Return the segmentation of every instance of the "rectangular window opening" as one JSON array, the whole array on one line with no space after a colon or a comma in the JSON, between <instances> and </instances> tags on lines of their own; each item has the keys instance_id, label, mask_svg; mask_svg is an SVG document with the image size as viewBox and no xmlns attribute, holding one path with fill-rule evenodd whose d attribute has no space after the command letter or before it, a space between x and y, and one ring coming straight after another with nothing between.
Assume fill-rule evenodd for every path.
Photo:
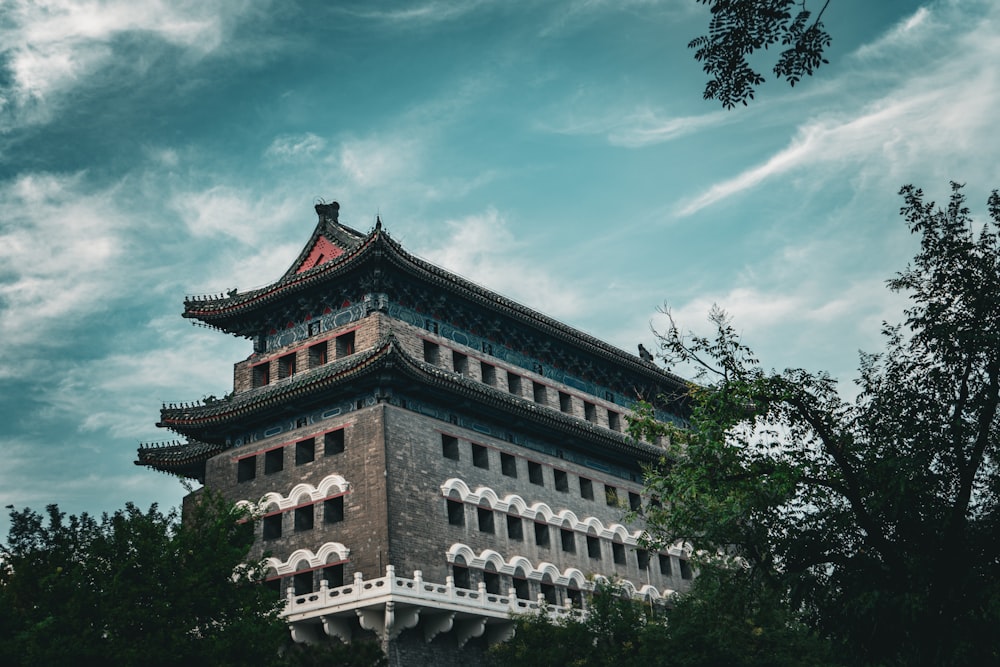
<instances>
[{"instance_id":1,"label":"rectangular window opening","mask_svg":"<svg viewBox=\"0 0 1000 667\"><path fill-rule=\"evenodd\" d=\"M269 384L270 380L270 364L266 362L252 367L252 379L253 387L260 387Z\"/></svg>"},{"instance_id":2,"label":"rectangular window opening","mask_svg":"<svg viewBox=\"0 0 1000 667\"><path fill-rule=\"evenodd\" d=\"M526 579L520 578L513 578L512 580L513 586L515 590L515 594L518 599L529 600L529 583Z\"/></svg>"},{"instance_id":3,"label":"rectangular window opening","mask_svg":"<svg viewBox=\"0 0 1000 667\"><path fill-rule=\"evenodd\" d=\"M465 589L471 589L471 581L468 567L457 565L453 565L453 582L455 587Z\"/></svg>"},{"instance_id":4,"label":"rectangular window opening","mask_svg":"<svg viewBox=\"0 0 1000 667\"><path fill-rule=\"evenodd\" d=\"M249 456L238 460L237 465L237 482L245 482L255 479L256 475L256 456Z\"/></svg>"},{"instance_id":5,"label":"rectangular window opening","mask_svg":"<svg viewBox=\"0 0 1000 667\"><path fill-rule=\"evenodd\" d=\"M558 469L553 469L555 487L557 491L564 492L569 492L568 475L566 471Z\"/></svg>"},{"instance_id":6,"label":"rectangular window opening","mask_svg":"<svg viewBox=\"0 0 1000 667\"><path fill-rule=\"evenodd\" d=\"M322 573L323 579L327 582L328 588L336 588L344 585L344 566L342 562L341 564L330 565L323 568Z\"/></svg>"},{"instance_id":7,"label":"rectangular window opening","mask_svg":"<svg viewBox=\"0 0 1000 667\"><path fill-rule=\"evenodd\" d=\"M284 448L282 447L265 452L265 459L264 470L265 474L273 474L283 470L284 456Z\"/></svg>"},{"instance_id":8,"label":"rectangular window opening","mask_svg":"<svg viewBox=\"0 0 1000 667\"><path fill-rule=\"evenodd\" d=\"M595 536L587 536L587 546L589 558L596 559L600 559L601 557L600 539Z\"/></svg>"},{"instance_id":9,"label":"rectangular window opening","mask_svg":"<svg viewBox=\"0 0 1000 667\"><path fill-rule=\"evenodd\" d=\"M329 524L338 523L344 521L344 496L339 496L324 500L324 523Z\"/></svg>"},{"instance_id":10,"label":"rectangular window opening","mask_svg":"<svg viewBox=\"0 0 1000 667\"><path fill-rule=\"evenodd\" d=\"M459 447L459 442L457 438L453 436L442 434L442 455L446 458L453 460L460 460Z\"/></svg>"},{"instance_id":11,"label":"rectangular window opening","mask_svg":"<svg viewBox=\"0 0 1000 667\"><path fill-rule=\"evenodd\" d=\"M633 492L629 492L629 506L631 511L639 511L641 508L641 498L639 494Z\"/></svg>"},{"instance_id":12,"label":"rectangular window opening","mask_svg":"<svg viewBox=\"0 0 1000 667\"><path fill-rule=\"evenodd\" d=\"M505 453L500 453L501 471L503 475L513 478L517 478L517 474L516 459L513 455Z\"/></svg>"},{"instance_id":13,"label":"rectangular window opening","mask_svg":"<svg viewBox=\"0 0 1000 667\"><path fill-rule=\"evenodd\" d=\"M309 322L308 327L308 336L311 337L317 335L322 332L321 320L316 320Z\"/></svg>"},{"instance_id":14,"label":"rectangular window opening","mask_svg":"<svg viewBox=\"0 0 1000 667\"><path fill-rule=\"evenodd\" d=\"M477 509L477 516L479 531L492 534L495 530L494 521L494 514L491 508L479 507Z\"/></svg>"},{"instance_id":15,"label":"rectangular window opening","mask_svg":"<svg viewBox=\"0 0 1000 667\"><path fill-rule=\"evenodd\" d=\"M465 520L464 517L465 515L463 503L449 499L447 502L447 507L448 521L450 525L460 526L464 525Z\"/></svg>"},{"instance_id":16,"label":"rectangular window opening","mask_svg":"<svg viewBox=\"0 0 1000 667\"><path fill-rule=\"evenodd\" d=\"M565 413L572 414L572 399L570 395L564 392L558 392L559 398L560 410Z\"/></svg>"},{"instance_id":17,"label":"rectangular window opening","mask_svg":"<svg viewBox=\"0 0 1000 667\"><path fill-rule=\"evenodd\" d=\"M658 556L660 572L663 576L672 576L672 570L671 559L669 555L665 554L659 554Z\"/></svg>"},{"instance_id":18,"label":"rectangular window opening","mask_svg":"<svg viewBox=\"0 0 1000 667\"><path fill-rule=\"evenodd\" d=\"M606 504L609 506L618 506L618 495L617 488L611 486L605 485L605 494Z\"/></svg>"},{"instance_id":19,"label":"rectangular window opening","mask_svg":"<svg viewBox=\"0 0 1000 667\"><path fill-rule=\"evenodd\" d=\"M540 522L534 522L534 530L535 544L540 547L548 548L550 544L550 533L548 525Z\"/></svg>"},{"instance_id":20,"label":"rectangular window opening","mask_svg":"<svg viewBox=\"0 0 1000 667\"><path fill-rule=\"evenodd\" d=\"M453 368L454 371L463 375L469 375L469 368L468 359L466 355L454 350L452 354Z\"/></svg>"},{"instance_id":21,"label":"rectangular window opening","mask_svg":"<svg viewBox=\"0 0 1000 667\"><path fill-rule=\"evenodd\" d=\"M280 539L282 531L282 515L279 513L269 516L265 516L262 522L263 526L263 539L266 540Z\"/></svg>"},{"instance_id":22,"label":"rectangular window opening","mask_svg":"<svg viewBox=\"0 0 1000 667\"><path fill-rule=\"evenodd\" d=\"M313 574L312 570L307 572L302 572L294 575L293 580L295 595L301 595L311 593L313 592Z\"/></svg>"},{"instance_id":23,"label":"rectangular window opening","mask_svg":"<svg viewBox=\"0 0 1000 667\"><path fill-rule=\"evenodd\" d=\"M500 575L495 572L483 571L483 580L487 593L497 595L501 594L500 587Z\"/></svg>"},{"instance_id":24,"label":"rectangular window opening","mask_svg":"<svg viewBox=\"0 0 1000 667\"><path fill-rule=\"evenodd\" d=\"M553 584L543 583L540 586L541 592L547 604L554 606L557 604L556 588Z\"/></svg>"},{"instance_id":25,"label":"rectangular window opening","mask_svg":"<svg viewBox=\"0 0 1000 667\"><path fill-rule=\"evenodd\" d=\"M580 477L579 480L581 498L590 500L594 500L593 485L592 480Z\"/></svg>"},{"instance_id":26,"label":"rectangular window opening","mask_svg":"<svg viewBox=\"0 0 1000 667\"><path fill-rule=\"evenodd\" d=\"M624 544L617 542L612 542L612 549L613 559L614 563L621 565L625 565L625 553Z\"/></svg>"},{"instance_id":27,"label":"rectangular window opening","mask_svg":"<svg viewBox=\"0 0 1000 667\"><path fill-rule=\"evenodd\" d=\"M608 410L608 419L609 429L620 432L621 430L621 425L620 414L617 412L612 410Z\"/></svg>"},{"instance_id":28,"label":"rectangular window opening","mask_svg":"<svg viewBox=\"0 0 1000 667\"><path fill-rule=\"evenodd\" d=\"M545 405L546 401L546 386L540 383L533 381L533 397L535 402Z\"/></svg>"},{"instance_id":29,"label":"rectangular window opening","mask_svg":"<svg viewBox=\"0 0 1000 667\"><path fill-rule=\"evenodd\" d=\"M534 484L544 486L542 467L540 463L529 461L528 462L529 481Z\"/></svg>"},{"instance_id":30,"label":"rectangular window opening","mask_svg":"<svg viewBox=\"0 0 1000 667\"><path fill-rule=\"evenodd\" d=\"M324 434L324 456L329 456L344 452L345 447L345 430L344 428L329 432Z\"/></svg>"},{"instance_id":31,"label":"rectangular window opening","mask_svg":"<svg viewBox=\"0 0 1000 667\"><path fill-rule=\"evenodd\" d=\"M638 569L641 571L647 570L649 566L649 551L642 549L638 549L636 553Z\"/></svg>"},{"instance_id":32,"label":"rectangular window opening","mask_svg":"<svg viewBox=\"0 0 1000 667\"><path fill-rule=\"evenodd\" d=\"M692 568L689 561L685 559L680 559L680 567L681 575L682 579L689 580L693 578L693 573Z\"/></svg>"},{"instance_id":33,"label":"rectangular window opening","mask_svg":"<svg viewBox=\"0 0 1000 667\"><path fill-rule=\"evenodd\" d=\"M507 523L507 535L510 540L523 541L523 521L519 516L507 515L506 521Z\"/></svg>"},{"instance_id":34,"label":"rectangular window opening","mask_svg":"<svg viewBox=\"0 0 1000 667\"><path fill-rule=\"evenodd\" d=\"M584 402L585 419L593 424L597 422L596 406L592 403Z\"/></svg>"},{"instance_id":35,"label":"rectangular window opening","mask_svg":"<svg viewBox=\"0 0 1000 667\"><path fill-rule=\"evenodd\" d=\"M436 365L438 365L440 361L440 353L438 344L425 340L423 342L423 357L426 362Z\"/></svg>"},{"instance_id":36,"label":"rectangular window opening","mask_svg":"<svg viewBox=\"0 0 1000 667\"><path fill-rule=\"evenodd\" d=\"M283 356L278 359L278 379L284 379L293 376L296 371L296 356L294 353Z\"/></svg>"},{"instance_id":37,"label":"rectangular window opening","mask_svg":"<svg viewBox=\"0 0 1000 667\"><path fill-rule=\"evenodd\" d=\"M327 342L325 341L311 346L308 348L309 364L310 368L314 368L323 365L327 363Z\"/></svg>"},{"instance_id":38,"label":"rectangular window opening","mask_svg":"<svg viewBox=\"0 0 1000 667\"><path fill-rule=\"evenodd\" d=\"M515 374L508 372L507 376L508 390L511 394L521 396L521 377Z\"/></svg>"},{"instance_id":39,"label":"rectangular window opening","mask_svg":"<svg viewBox=\"0 0 1000 667\"><path fill-rule=\"evenodd\" d=\"M354 354L355 350L355 331L351 331L340 335L335 338L335 345L336 355L338 359L344 357Z\"/></svg>"},{"instance_id":40,"label":"rectangular window opening","mask_svg":"<svg viewBox=\"0 0 1000 667\"><path fill-rule=\"evenodd\" d=\"M295 448L295 461L296 465L302 465L314 461L315 455L315 438L310 438L308 439L297 442Z\"/></svg>"},{"instance_id":41,"label":"rectangular window opening","mask_svg":"<svg viewBox=\"0 0 1000 667\"><path fill-rule=\"evenodd\" d=\"M575 535L573 531L569 529L562 528L560 531L561 543L562 551L569 553L575 553L576 551Z\"/></svg>"},{"instance_id":42,"label":"rectangular window opening","mask_svg":"<svg viewBox=\"0 0 1000 667\"><path fill-rule=\"evenodd\" d=\"M296 532L312 530L314 523L314 505L308 505L296 508L294 514L294 529Z\"/></svg>"},{"instance_id":43,"label":"rectangular window opening","mask_svg":"<svg viewBox=\"0 0 1000 667\"><path fill-rule=\"evenodd\" d=\"M483 446L475 444L471 444L472 452L473 466L484 469L489 469L488 449Z\"/></svg>"},{"instance_id":44,"label":"rectangular window opening","mask_svg":"<svg viewBox=\"0 0 1000 667\"><path fill-rule=\"evenodd\" d=\"M494 366L480 361L481 378L482 382L490 386L494 386L496 383L496 370Z\"/></svg>"}]
</instances>

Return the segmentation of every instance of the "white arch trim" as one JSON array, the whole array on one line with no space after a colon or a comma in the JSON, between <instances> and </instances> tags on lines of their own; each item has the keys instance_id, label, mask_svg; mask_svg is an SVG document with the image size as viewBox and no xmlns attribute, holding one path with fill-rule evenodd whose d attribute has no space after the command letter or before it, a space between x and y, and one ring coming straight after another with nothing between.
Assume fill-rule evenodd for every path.
<instances>
[{"instance_id":1,"label":"white arch trim","mask_svg":"<svg viewBox=\"0 0 1000 667\"><path fill-rule=\"evenodd\" d=\"M350 490L350 484L341 475L331 474L322 479L317 486L307 483L301 483L294 486L286 496L276 492L269 492L260 499L257 506L265 512L278 511L283 511L302 504L303 498L307 498L306 502L315 502L339 493L344 493ZM244 506L254 510L254 505L248 501L243 500L236 502L237 506Z\"/></svg>"},{"instance_id":2,"label":"white arch trim","mask_svg":"<svg viewBox=\"0 0 1000 667\"><path fill-rule=\"evenodd\" d=\"M316 552L306 549L299 549L295 551L284 561L271 557L267 558L265 563L268 568L273 568L278 576L291 574L299 570L298 564L304 560L311 568L317 568L327 564L330 560L331 555L335 557L333 563L347 560L350 550L342 544L337 542L326 542Z\"/></svg>"}]
</instances>

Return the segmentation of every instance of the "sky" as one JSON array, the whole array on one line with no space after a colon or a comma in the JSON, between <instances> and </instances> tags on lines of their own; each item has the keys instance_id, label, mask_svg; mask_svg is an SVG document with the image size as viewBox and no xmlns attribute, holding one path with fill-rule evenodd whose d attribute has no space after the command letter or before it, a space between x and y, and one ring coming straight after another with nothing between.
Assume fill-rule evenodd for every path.
<instances>
[{"instance_id":1,"label":"sky","mask_svg":"<svg viewBox=\"0 0 1000 667\"><path fill-rule=\"evenodd\" d=\"M760 61L768 80L750 106L729 111L701 98L705 77L686 43L706 30L709 12L697 0L419 0L410 3L207 0L0 0L0 504L41 509L53 502L69 513L114 511L128 502L176 507L186 491L175 478L133 465L137 444L176 437L155 427L161 405L229 392L233 364L251 353L251 343L181 319L184 296L258 287L281 277L310 235L318 199L341 203L341 222L366 232L380 215L386 230L413 253L633 353L640 341L653 350L665 303L683 328L708 334L711 304L722 306L765 367L828 370L852 397L859 350L878 351L882 321L899 322L905 298L886 291L884 282L905 266L917 246L898 214L900 186L912 182L937 201L947 200L950 181L963 182L974 214L985 221L986 197L1000 182L1000 134L995 128L1000 99L1000 4L989 0L831 0L823 18L833 38L826 65L792 89L768 75L773 52Z\"/></svg>"}]
</instances>

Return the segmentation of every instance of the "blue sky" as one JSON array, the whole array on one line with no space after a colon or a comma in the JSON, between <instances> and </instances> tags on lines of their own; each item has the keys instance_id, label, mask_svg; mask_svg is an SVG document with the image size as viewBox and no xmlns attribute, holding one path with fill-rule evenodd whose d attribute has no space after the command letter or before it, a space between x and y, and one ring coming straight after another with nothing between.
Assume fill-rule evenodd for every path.
<instances>
[{"instance_id":1,"label":"blue sky","mask_svg":"<svg viewBox=\"0 0 1000 667\"><path fill-rule=\"evenodd\" d=\"M666 302L684 327L707 331L706 313L714 302L725 308L766 366L830 370L850 396L858 350L878 350L881 320L898 321L902 300L884 290L884 280L904 266L916 246L898 217L900 185L914 182L939 201L947 197L949 180L965 181L973 210L981 216L989 190L999 186L1000 8L993 1L832 0L824 18L834 39L828 65L793 89L769 81L750 107L727 111L701 99L704 76L685 44L707 27L707 10L694 0L428 0L414 3L115 0L0 0L0 449L0 505L60 505L69 512L114 510L128 501L175 506L185 492L175 479L132 465L137 443L171 438L154 426L160 405L229 391L233 363L251 353L250 342L194 326L180 317L184 296L265 285L285 271L314 227L316 198L340 201L342 222L366 231L380 214L387 229L412 252L631 351L654 342L649 325L664 326L656 308Z\"/></svg>"}]
</instances>

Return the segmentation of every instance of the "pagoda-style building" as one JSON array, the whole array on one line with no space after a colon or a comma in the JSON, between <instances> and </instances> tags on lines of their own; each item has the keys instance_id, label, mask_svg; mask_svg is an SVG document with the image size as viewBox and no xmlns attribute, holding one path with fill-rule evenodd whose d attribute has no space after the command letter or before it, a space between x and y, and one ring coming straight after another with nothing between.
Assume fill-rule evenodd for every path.
<instances>
[{"instance_id":1,"label":"pagoda-style building","mask_svg":"<svg viewBox=\"0 0 1000 667\"><path fill-rule=\"evenodd\" d=\"M392 664L475 665L488 644L511 635L511 613L545 608L553 616L573 610L598 577L613 578L638 597L654 602L687 585L692 572L682 548L650 553L640 547L641 526L624 523L624 514L642 504L642 466L660 460L662 448L625 435L626 416L639 397L654 401L661 419L683 421L685 382L638 358L405 252L378 223L366 234L338 222L339 204L317 204L318 224L296 260L279 280L261 289L186 299L183 317L253 341L253 353L235 365L233 392L221 399L163 407L160 423L187 441L139 447L138 464L198 481L234 500L259 505L263 514L255 554L269 553L269 584L288 600L284 614L295 641L312 642L374 638L381 641Z\"/></svg>"}]
</instances>

